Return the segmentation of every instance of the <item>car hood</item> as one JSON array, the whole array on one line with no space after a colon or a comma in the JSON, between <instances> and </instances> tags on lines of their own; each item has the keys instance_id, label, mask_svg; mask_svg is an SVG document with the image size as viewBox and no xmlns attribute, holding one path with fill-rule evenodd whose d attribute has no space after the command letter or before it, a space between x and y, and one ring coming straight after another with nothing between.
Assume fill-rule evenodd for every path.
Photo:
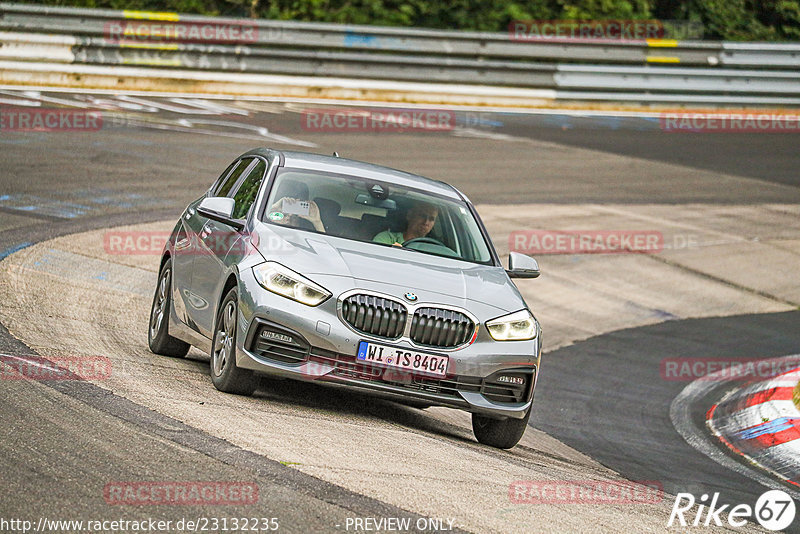
<instances>
[{"instance_id":1,"label":"car hood","mask_svg":"<svg viewBox=\"0 0 800 534\"><path fill-rule=\"evenodd\" d=\"M477 302L507 312L515 311L525 307L524 299L501 267L480 265L393 247L387 247L322 234L318 234L272 225L261 224L257 229L258 237L256 247L267 260L277 261L336 293L355 288L369 289L401 298L407 292L416 293L420 302L437 302L470 308L468 301Z\"/></svg>"}]
</instances>

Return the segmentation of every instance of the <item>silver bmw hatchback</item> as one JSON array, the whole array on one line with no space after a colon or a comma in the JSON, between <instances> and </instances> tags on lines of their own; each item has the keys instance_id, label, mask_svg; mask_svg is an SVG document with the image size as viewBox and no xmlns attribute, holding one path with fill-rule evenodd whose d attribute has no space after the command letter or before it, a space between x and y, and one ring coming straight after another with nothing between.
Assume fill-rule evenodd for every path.
<instances>
[{"instance_id":1,"label":"silver bmw hatchback","mask_svg":"<svg viewBox=\"0 0 800 534\"><path fill-rule=\"evenodd\" d=\"M221 174L208 191L185 209L165 245L149 323L149 346L154 353L183 358L192 345L211 354L211 382L222 392L250 395L259 387L259 375L271 375L341 386L380 395L415 406L445 406L471 411L474 434L479 442L502 449L516 446L527 426L541 359L541 328L510 278L534 278L540 274L535 259L512 252L505 270L474 207L462 193L448 184L393 169L338 157L260 148L241 155Z\"/></svg>"}]
</instances>

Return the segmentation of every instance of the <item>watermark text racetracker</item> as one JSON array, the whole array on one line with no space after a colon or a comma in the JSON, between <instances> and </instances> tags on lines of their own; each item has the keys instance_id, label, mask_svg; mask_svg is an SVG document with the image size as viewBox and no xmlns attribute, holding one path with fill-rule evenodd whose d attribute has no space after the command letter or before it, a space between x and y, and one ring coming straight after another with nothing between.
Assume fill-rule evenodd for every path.
<instances>
[{"instance_id":1,"label":"watermark text racetracker","mask_svg":"<svg viewBox=\"0 0 800 534\"><path fill-rule=\"evenodd\" d=\"M660 115L659 122L662 131L676 133L789 133L800 134L800 114L793 113L751 112L702 113L698 112L665 112Z\"/></svg>"},{"instance_id":2,"label":"watermark text racetracker","mask_svg":"<svg viewBox=\"0 0 800 534\"><path fill-rule=\"evenodd\" d=\"M79 109L1 106L0 111L0 134L7 132L94 132L103 129L103 116L102 111Z\"/></svg>"},{"instance_id":3,"label":"watermark text racetracker","mask_svg":"<svg viewBox=\"0 0 800 534\"><path fill-rule=\"evenodd\" d=\"M567 231L539 230L521 230L512 232L509 236L509 250L529 254L577 254L600 253L660 253L664 247L662 232L644 230L640 231Z\"/></svg>"},{"instance_id":4,"label":"watermark text racetracker","mask_svg":"<svg viewBox=\"0 0 800 534\"><path fill-rule=\"evenodd\" d=\"M263 31L255 22L240 20L227 21L223 19L204 22L186 22L178 20L126 20L111 20L104 25L104 37L108 42L117 44L144 43L159 43L236 44L255 43L261 41L274 41L286 39L285 33L282 28L273 28Z\"/></svg>"},{"instance_id":5,"label":"watermark text racetracker","mask_svg":"<svg viewBox=\"0 0 800 534\"><path fill-rule=\"evenodd\" d=\"M456 126L456 112L448 110L408 109L394 108L320 108L302 110L300 116L302 129L306 131L334 133L343 132L399 133L404 132L445 132L454 130Z\"/></svg>"},{"instance_id":6,"label":"watermark text racetracker","mask_svg":"<svg viewBox=\"0 0 800 534\"><path fill-rule=\"evenodd\" d=\"M41 357L36 355L8 355L0 354L0 380L26 380L49 381L80 380L104 380L110 378L112 371L112 363L109 358L102 356L82 356L74 355Z\"/></svg>"},{"instance_id":7,"label":"watermark text racetracker","mask_svg":"<svg viewBox=\"0 0 800 534\"><path fill-rule=\"evenodd\" d=\"M509 500L515 504L584 504L597 505L620 504L656 504L662 502L664 495L663 483L656 481L641 481L637 482L622 480L618 481L608 480L556 480L552 481L528 480L512 482L509 487Z\"/></svg>"},{"instance_id":8,"label":"watermark text racetracker","mask_svg":"<svg viewBox=\"0 0 800 534\"><path fill-rule=\"evenodd\" d=\"M701 23L675 20L638 20L611 19L607 20L514 20L509 25L509 36L512 41L604 41L641 42L651 40L674 39L701 39L703 34L703 27Z\"/></svg>"},{"instance_id":9,"label":"watermark text racetracker","mask_svg":"<svg viewBox=\"0 0 800 534\"><path fill-rule=\"evenodd\" d=\"M675 357L662 359L660 363L660 375L663 380L670 381L691 381L698 380L717 381L766 379L776 377L800 367L800 356L778 360L762 360L742 358L697 358Z\"/></svg>"},{"instance_id":10,"label":"watermark text racetracker","mask_svg":"<svg viewBox=\"0 0 800 534\"><path fill-rule=\"evenodd\" d=\"M173 125L170 121L160 122L154 119L154 114L159 112L157 108L144 106L135 112L112 109L82 108L82 109L50 107L22 106L0 106L0 135L15 133L35 132L40 133L93 133L117 130L149 127L157 123L161 127ZM183 117L178 125L182 128L189 128L204 121L196 118L190 119ZM104 102L99 102L98 105L113 106ZM198 106L191 110L200 110ZM225 116L221 113L217 116Z\"/></svg>"},{"instance_id":11,"label":"watermark text racetracker","mask_svg":"<svg viewBox=\"0 0 800 534\"><path fill-rule=\"evenodd\" d=\"M107 130L140 127L147 122L142 114L96 109L83 109L48 107L20 106L0 106L0 134L15 132L40 132L44 133L83 132L93 133Z\"/></svg>"},{"instance_id":12,"label":"watermark text racetracker","mask_svg":"<svg viewBox=\"0 0 800 534\"><path fill-rule=\"evenodd\" d=\"M176 253L185 255L232 254L243 256L255 253L257 249L265 253L276 253L287 254L297 251L279 236L271 236L261 239L257 233L249 234L243 234L236 232L213 231L201 236L196 235L179 237L176 243ZM103 248L106 253L112 255L161 255L172 233L168 231L133 231L111 230L104 233Z\"/></svg>"},{"instance_id":13,"label":"watermark text racetracker","mask_svg":"<svg viewBox=\"0 0 800 534\"><path fill-rule=\"evenodd\" d=\"M188 506L195 505L246 505L258 503L259 497L258 484L251 482L225 482L203 481L188 482L158 481L126 481L122 482L110 482L103 488L103 497L108 505L126 505L135 506L158 505Z\"/></svg>"},{"instance_id":14,"label":"watermark text racetracker","mask_svg":"<svg viewBox=\"0 0 800 534\"><path fill-rule=\"evenodd\" d=\"M700 239L694 234L674 234L667 240L662 232L654 230L517 230L509 233L509 250L527 254L596 254L633 253L656 254L668 249L676 250L698 248Z\"/></svg>"}]
</instances>

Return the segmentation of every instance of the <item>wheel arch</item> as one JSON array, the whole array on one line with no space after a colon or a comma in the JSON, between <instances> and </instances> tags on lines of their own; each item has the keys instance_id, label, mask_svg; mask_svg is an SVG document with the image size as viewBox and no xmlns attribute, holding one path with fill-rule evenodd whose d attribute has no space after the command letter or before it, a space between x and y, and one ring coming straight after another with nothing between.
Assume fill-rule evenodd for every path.
<instances>
[{"instance_id":1,"label":"wheel arch","mask_svg":"<svg viewBox=\"0 0 800 534\"><path fill-rule=\"evenodd\" d=\"M229 291L233 288L238 286L238 272L234 269L228 276L224 284L220 293L216 304L216 308L214 316L216 322L216 317L218 316L221 305Z\"/></svg>"},{"instance_id":2,"label":"wheel arch","mask_svg":"<svg viewBox=\"0 0 800 534\"><path fill-rule=\"evenodd\" d=\"M171 259L171 255L169 251L165 251L161 259L158 272L160 273L164 266L166 262L170 260Z\"/></svg>"}]
</instances>

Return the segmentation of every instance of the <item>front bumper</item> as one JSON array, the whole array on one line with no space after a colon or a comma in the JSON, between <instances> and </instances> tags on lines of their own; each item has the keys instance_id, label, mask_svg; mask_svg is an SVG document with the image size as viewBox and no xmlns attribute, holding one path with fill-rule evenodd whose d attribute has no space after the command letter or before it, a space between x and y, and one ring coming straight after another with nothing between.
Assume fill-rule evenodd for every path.
<instances>
[{"instance_id":1,"label":"front bumper","mask_svg":"<svg viewBox=\"0 0 800 534\"><path fill-rule=\"evenodd\" d=\"M310 307L263 290L245 271L241 277L239 329L237 339L237 366L263 374L341 386L396 400L451 407L495 417L524 418L531 406L540 363L540 338L522 342L498 342L491 339L484 327L480 327L476 341L469 346L454 350L420 349L401 340L396 342L357 333L343 323L337 315L335 297L316 307ZM448 374L445 378L429 377L356 361L357 345L363 340L399 346L411 350L449 356ZM500 372L521 377L525 384L501 384L495 380ZM268 338L260 334L269 331Z\"/></svg>"},{"instance_id":2,"label":"front bumper","mask_svg":"<svg viewBox=\"0 0 800 534\"><path fill-rule=\"evenodd\" d=\"M313 346L299 333L282 325L257 318L252 321L238 360L238 365L261 373L348 386L402 401L412 399L438 405L454 407L477 413L522 419L530 406L536 377L537 366L504 369L501 374L519 376L525 383L517 385L502 384L493 380L497 372L488 377L466 376L449 376L445 378L426 377L386 367L359 362L354 355L343 354ZM270 339L263 338L265 333L271 335Z\"/></svg>"}]
</instances>

